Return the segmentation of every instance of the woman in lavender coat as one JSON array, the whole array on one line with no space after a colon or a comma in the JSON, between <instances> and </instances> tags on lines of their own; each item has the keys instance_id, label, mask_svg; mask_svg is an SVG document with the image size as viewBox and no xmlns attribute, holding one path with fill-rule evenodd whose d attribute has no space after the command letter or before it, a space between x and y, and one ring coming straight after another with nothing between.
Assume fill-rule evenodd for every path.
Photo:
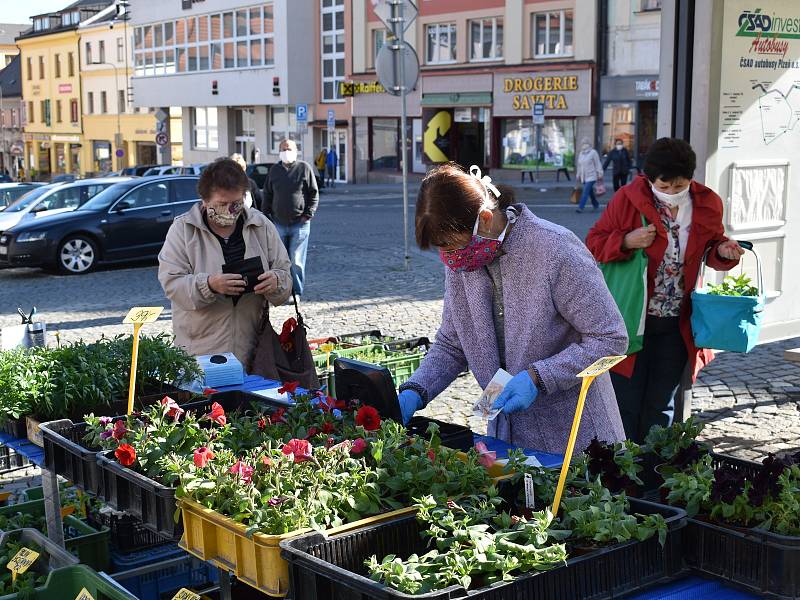
<instances>
[{"instance_id":1,"label":"woman in lavender coat","mask_svg":"<svg viewBox=\"0 0 800 600\"><path fill-rule=\"evenodd\" d=\"M515 376L495 402L501 413L489 423L488 433L514 445L563 454L575 411L581 381L575 375L601 357L625 353L627 342L625 325L590 252L574 234L562 227L537 217L522 204L511 204L510 192L502 195L475 166L467 173L453 163L432 170L421 184L416 210L416 238L420 248L437 248L446 267L443 321L430 351L410 381L401 386L400 403L405 422L449 385L468 366L483 389L500 367ZM578 435L577 448L586 447L594 436L609 442L624 439L624 432L609 375L604 374L590 387Z\"/></svg>"}]
</instances>

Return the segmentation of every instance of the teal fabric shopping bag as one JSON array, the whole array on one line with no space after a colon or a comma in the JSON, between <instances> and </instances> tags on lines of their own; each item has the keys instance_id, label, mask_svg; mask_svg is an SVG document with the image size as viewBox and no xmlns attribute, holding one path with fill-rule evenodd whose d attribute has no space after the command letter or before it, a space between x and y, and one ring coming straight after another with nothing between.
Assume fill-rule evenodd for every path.
<instances>
[{"instance_id":1,"label":"teal fabric shopping bag","mask_svg":"<svg viewBox=\"0 0 800 600\"><path fill-rule=\"evenodd\" d=\"M642 350L647 306L647 276L648 258L643 249L636 249L629 260L604 263L599 263L598 266L602 272L608 288L618 307L625 323L629 341L626 352L627 356ZM641 216L643 226L648 226L644 216Z\"/></svg>"},{"instance_id":2,"label":"teal fabric shopping bag","mask_svg":"<svg viewBox=\"0 0 800 600\"><path fill-rule=\"evenodd\" d=\"M737 296L709 295L706 287L700 288L705 273L706 255L704 258L697 284L691 295L692 307L691 324L695 345L700 348L747 353L757 344L759 336L765 303L762 267L760 257L753 247L752 243L741 241L739 245L756 255L758 286L758 296Z\"/></svg>"}]
</instances>

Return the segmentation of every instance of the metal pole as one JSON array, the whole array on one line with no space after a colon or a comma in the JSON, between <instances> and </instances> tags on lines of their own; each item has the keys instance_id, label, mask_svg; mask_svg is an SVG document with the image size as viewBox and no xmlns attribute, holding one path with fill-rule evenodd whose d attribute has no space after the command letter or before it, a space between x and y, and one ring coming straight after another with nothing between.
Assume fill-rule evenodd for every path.
<instances>
[{"instance_id":1,"label":"metal pole","mask_svg":"<svg viewBox=\"0 0 800 600\"><path fill-rule=\"evenodd\" d=\"M5 130L4 123L3 93L2 90L2 86L0 86L0 156L2 156L2 166L5 170L7 168L6 163Z\"/></svg>"},{"instance_id":2,"label":"metal pole","mask_svg":"<svg viewBox=\"0 0 800 600\"><path fill-rule=\"evenodd\" d=\"M403 0L392 0L394 11L395 22L399 31L399 47L396 51L395 58L399 63L399 77L401 84L401 132L402 172L403 202L403 218L404 252L405 269L410 271L409 241L408 230L408 169L407 160L408 156L407 145L407 91L404 86L405 80L405 71L404 58L402 54L405 48L404 31Z\"/></svg>"}]
</instances>

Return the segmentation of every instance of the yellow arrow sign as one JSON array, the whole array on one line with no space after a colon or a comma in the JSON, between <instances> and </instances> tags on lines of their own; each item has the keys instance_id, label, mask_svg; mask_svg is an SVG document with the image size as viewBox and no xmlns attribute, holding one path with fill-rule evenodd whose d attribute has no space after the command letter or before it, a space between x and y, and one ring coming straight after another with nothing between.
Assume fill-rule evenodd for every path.
<instances>
[{"instance_id":1,"label":"yellow arrow sign","mask_svg":"<svg viewBox=\"0 0 800 600\"><path fill-rule=\"evenodd\" d=\"M583 379L572 425L556 491L551 511L553 515L557 514L565 483L572 457L583 410L588 390L595 378L609 370L627 358L626 356L609 356L598 360L576 376Z\"/></svg>"}]
</instances>

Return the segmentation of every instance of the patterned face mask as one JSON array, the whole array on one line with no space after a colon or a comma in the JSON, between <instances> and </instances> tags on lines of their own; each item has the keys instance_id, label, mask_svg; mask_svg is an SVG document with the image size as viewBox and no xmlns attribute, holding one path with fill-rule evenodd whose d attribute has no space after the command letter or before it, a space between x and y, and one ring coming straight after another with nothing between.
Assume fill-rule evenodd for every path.
<instances>
[{"instance_id":1,"label":"patterned face mask","mask_svg":"<svg viewBox=\"0 0 800 600\"><path fill-rule=\"evenodd\" d=\"M206 210L209 221L220 227L230 227L236 224L237 220L244 210L244 203L241 201L218 207L208 206Z\"/></svg>"},{"instance_id":2,"label":"patterned face mask","mask_svg":"<svg viewBox=\"0 0 800 600\"><path fill-rule=\"evenodd\" d=\"M500 236L496 239L488 238L478 234L480 219L480 210L474 226L471 241L465 247L452 250L440 250L440 259L448 267L455 272L472 272L491 263L498 255L509 227L516 219L516 212L508 209L506 213L508 220L506 226ZM498 199L501 193L492 183L488 176L481 177L480 169L476 166L472 166L469 173L478 179L484 187L485 193L485 200L481 209L488 208L491 204L489 197L490 190Z\"/></svg>"}]
</instances>

